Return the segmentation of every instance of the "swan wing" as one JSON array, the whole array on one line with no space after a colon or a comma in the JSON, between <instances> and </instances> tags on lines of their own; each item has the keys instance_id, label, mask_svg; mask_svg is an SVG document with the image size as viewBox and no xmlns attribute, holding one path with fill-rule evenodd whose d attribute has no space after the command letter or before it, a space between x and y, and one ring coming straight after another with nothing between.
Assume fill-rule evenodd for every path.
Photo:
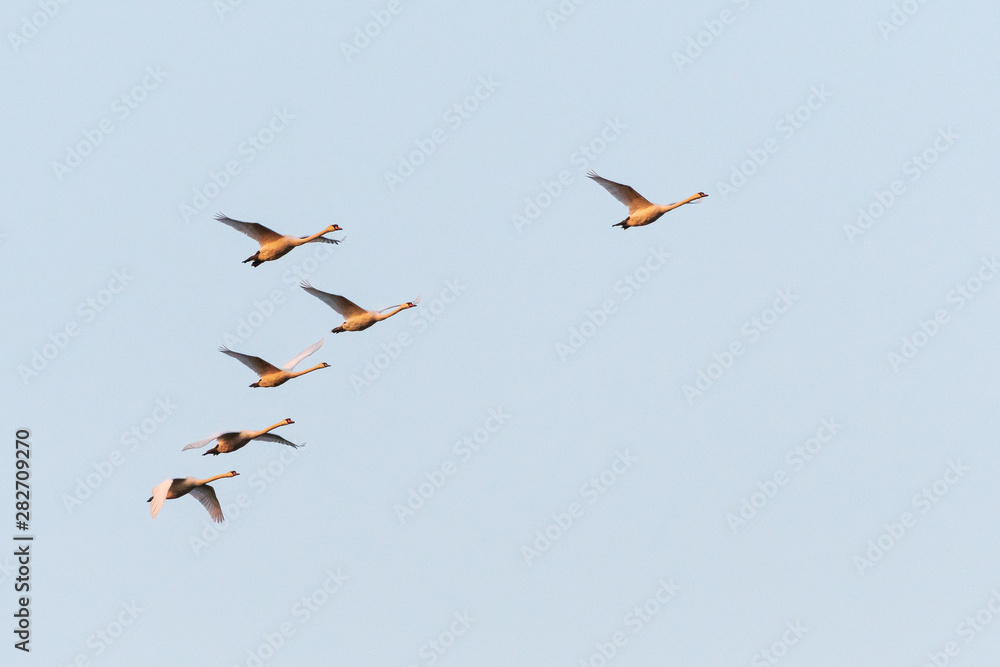
<instances>
[{"instance_id":1,"label":"swan wing","mask_svg":"<svg viewBox=\"0 0 1000 667\"><path fill-rule=\"evenodd\" d=\"M163 505L167 497L173 479L166 479L152 489L152 498L150 502L150 510L152 519L156 517Z\"/></svg>"},{"instance_id":2,"label":"swan wing","mask_svg":"<svg viewBox=\"0 0 1000 667\"><path fill-rule=\"evenodd\" d=\"M315 352L323 345L324 339L321 338L318 342L308 347L301 352L294 358L288 362L283 366L283 370L290 371L301 361Z\"/></svg>"},{"instance_id":3,"label":"swan wing","mask_svg":"<svg viewBox=\"0 0 1000 667\"><path fill-rule=\"evenodd\" d=\"M337 244L341 243L344 239L336 240L338 239L332 239L321 236L307 242L316 242L332 244ZM307 238L305 237L299 237L302 238Z\"/></svg>"},{"instance_id":4,"label":"swan wing","mask_svg":"<svg viewBox=\"0 0 1000 667\"><path fill-rule=\"evenodd\" d=\"M603 187L619 201L628 207L630 214L643 209L654 205L629 186L608 180L601 177L591 170L587 176Z\"/></svg>"},{"instance_id":5,"label":"swan wing","mask_svg":"<svg viewBox=\"0 0 1000 667\"><path fill-rule=\"evenodd\" d=\"M279 369L259 357L234 352L224 346L219 348L219 351L236 359L251 369L260 376L269 374L279 372Z\"/></svg>"},{"instance_id":6,"label":"swan wing","mask_svg":"<svg viewBox=\"0 0 1000 667\"><path fill-rule=\"evenodd\" d=\"M207 509L213 520L217 523L221 523L224 519L221 507L214 490L210 485L201 485L193 488L190 493L193 496Z\"/></svg>"},{"instance_id":7,"label":"swan wing","mask_svg":"<svg viewBox=\"0 0 1000 667\"><path fill-rule=\"evenodd\" d=\"M324 292L315 288L307 281L303 281L300 285L305 291L321 300L336 311L342 316L346 318L363 314L367 311L344 297Z\"/></svg>"},{"instance_id":8,"label":"swan wing","mask_svg":"<svg viewBox=\"0 0 1000 667\"><path fill-rule=\"evenodd\" d=\"M215 219L252 238L261 245L284 238L283 236L264 226L258 223L246 222L238 221L227 217L220 213L215 216Z\"/></svg>"},{"instance_id":9,"label":"swan wing","mask_svg":"<svg viewBox=\"0 0 1000 667\"><path fill-rule=\"evenodd\" d=\"M184 451L203 447L219 437L225 433L221 432L206 439L188 444L181 450Z\"/></svg>"},{"instance_id":10,"label":"swan wing","mask_svg":"<svg viewBox=\"0 0 1000 667\"><path fill-rule=\"evenodd\" d=\"M287 440L280 436L270 433L269 433L258 436L255 440L277 443L297 448L301 446Z\"/></svg>"}]
</instances>

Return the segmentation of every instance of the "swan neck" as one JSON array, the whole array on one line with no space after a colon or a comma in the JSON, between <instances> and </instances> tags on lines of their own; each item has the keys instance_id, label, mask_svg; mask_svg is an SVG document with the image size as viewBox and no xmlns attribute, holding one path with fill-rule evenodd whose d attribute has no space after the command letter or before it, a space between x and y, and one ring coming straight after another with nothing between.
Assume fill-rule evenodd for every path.
<instances>
[{"instance_id":1,"label":"swan neck","mask_svg":"<svg viewBox=\"0 0 1000 667\"><path fill-rule=\"evenodd\" d=\"M229 477L229 473L222 473L224 474L217 475L200 481L198 485L201 486L217 480L222 478Z\"/></svg>"},{"instance_id":2,"label":"swan neck","mask_svg":"<svg viewBox=\"0 0 1000 667\"><path fill-rule=\"evenodd\" d=\"M324 366L321 364L317 364L316 366L299 371L295 371L290 373L290 377L298 377L305 374L318 369L322 368Z\"/></svg>"},{"instance_id":3,"label":"swan neck","mask_svg":"<svg viewBox=\"0 0 1000 667\"><path fill-rule=\"evenodd\" d=\"M388 318L398 313L403 310L405 310L407 306L403 305L400 305L393 310L387 313L381 313L377 316L379 320L383 320Z\"/></svg>"},{"instance_id":4,"label":"swan neck","mask_svg":"<svg viewBox=\"0 0 1000 667\"><path fill-rule=\"evenodd\" d=\"M303 243L307 243L312 241L322 236L326 233L328 233L324 230L308 236L303 240Z\"/></svg>"},{"instance_id":5,"label":"swan neck","mask_svg":"<svg viewBox=\"0 0 1000 667\"><path fill-rule=\"evenodd\" d=\"M268 427L259 432L258 436L259 435L265 434L285 424L284 420Z\"/></svg>"}]
</instances>

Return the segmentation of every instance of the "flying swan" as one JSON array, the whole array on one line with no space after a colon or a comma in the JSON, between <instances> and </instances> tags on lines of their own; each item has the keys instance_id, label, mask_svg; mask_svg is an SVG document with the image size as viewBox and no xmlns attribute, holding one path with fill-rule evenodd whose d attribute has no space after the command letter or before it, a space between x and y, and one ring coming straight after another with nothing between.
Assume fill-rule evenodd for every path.
<instances>
[{"instance_id":1,"label":"flying swan","mask_svg":"<svg viewBox=\"0 0 1000 667\"><path fill-rule=\"evenodd\" d=\"M653 204L639 194L631 187L602 178L591 170L587 176L598 183L629 209L629 216L621 222L612 226L625 229L647 225L657 220L666 212L708 196L703 192L699 192L686 199L667 205Z\"/></svg>"},{"instance_id":2,"label":"flying swan","mask_svg":"<svg viewBox=\"0 0 1000 667\"><path fill-rule=\"evenodd\" d=\"M202 480L193 477L166 479L151 490L153 495L148 499L152 518L157 516L165 500L179 498L190 493L206 508L214 521L220 524L224 519L222 510L213 488L207 484L216 480L223 478L238 476L235 470Z\"/></svg>"},{"instance_id":3,"label":"flying swan","mask_svg":"<svg viewBox=\"0 0 1000 667\"><path fill-rule=\"evenodd\" d=\"M342 296L324 292L315 288L307 281L303 281L300 285L306 292L318 298L343 316L345 321L339 326L331 330L334 334L346 331L361 331L370 327L377 322L388 318L408 308L416 307L420 300L419 296L413 301L386 308L379 311L369 311L364 309Z\"/></svg>"},{"instance_id":4,"label":"flying swan","mask_svg":"<svg viewBox=\"0 0 1000 667\"><path fill-rule=\"evenodd\" d=\"M251 431L245 430L234 432L222 432L200 441L191 443L185 446L182 451L203 447L214 440L218 440L217 445L203 454L203 456L210 454L215 455L233 452L243 447L252 440L258 440L282 444L296 448L300 446L293 443L277 435L268 432L280 426L295 423L289 418L259 431Z\"/></svg>"},{"instance_id":5,"label":"flying swan","mask_svg":"<svg viewBox=\"0 0 1000 667\"><path fill-rule=\"evenodd\" d=\"M319 349L324 344L322 339L304 350L300 354L288 362L280 369L265 361L259 357L242 354L233 351L224 346L220 347L219 351L238 360L251 369L261 378L249 386L254 388L261 387L276 387L291 379L319 369L331 366L324 362L310 368L299 371L293 370L296 365Z\"/></svg>"},{"instance_id":6,"label":"flying swan","mask_svg":"<svg viewBox=\"0 0 1000 667\"><path fill-rule=\"evenodd\" d=\"M252 238L260 244L260 248L257 253L246 259L242 263L252 262L252 266L256 267L264 262L276 260L289 252L295 247L312 242L338 244L342 241L323 237L324 234L342 230L341 226L334 224L328 226L318 233L305 237L284 236L260 224L235 220L218 213L215 219L243 233Z\"/></svg>"}]
</instances>

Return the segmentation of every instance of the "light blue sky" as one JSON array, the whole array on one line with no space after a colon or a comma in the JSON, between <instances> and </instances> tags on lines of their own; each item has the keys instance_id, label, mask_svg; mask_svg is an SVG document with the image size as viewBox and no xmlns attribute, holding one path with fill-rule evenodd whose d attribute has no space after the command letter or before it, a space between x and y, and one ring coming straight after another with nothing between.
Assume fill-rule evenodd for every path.
<instances>
[{"instance_id":1,"label":"light blue sky","mask_svg":"<svg viewBox=\"0 0 1000 667\"><path fill-rule=\"evenodd\" d=\"M584 3L558 22L559 3L280 3L144 2L115 7L17 0L2 9L2 217L3 437L31 429L32 653L16 659L30 665L575 665L922 665L950 649L949 664L988 665L1000 658L1000 629L987 605L999 586L995 431L1000 243L997 239L997 8L991 3L844 2ZM345 244L302 248L256 269L240 264L255 243L211 219L216 211L301 236L340 223ZM228 520L217 530L193 498L174 500L152 521L144 499L166 477L213 475L233 469L242 475L214 483ZM584 174L590 168L664 204L704 190L711 197L634 231L613 229L626 210ZM281 364L324 335L327 343L310 361L333 366L275 389L251 390L252 372L215 351L219 344ZM341 318L295 285L301 277L372 309L423 296L420 306L360 333L330 334ZM180 449L219 430L261 428L290 416L280 434L308 446L297 451L262 442L217 459ZM1 607L13 614L12 557L0 558ZM356 53L343 49L378 16L385 25ZM894 32L879 26L905 7L914 13ZM399 511L422 486L427 499L410 514ZM863 562L879 539L891 548L876 562ZM9 447L0 469L7 485L15 474ZM744 500L761 506L744 523L736 520ZM859 207L879 216L857 233Z\"/></svg>"}]
</instances>

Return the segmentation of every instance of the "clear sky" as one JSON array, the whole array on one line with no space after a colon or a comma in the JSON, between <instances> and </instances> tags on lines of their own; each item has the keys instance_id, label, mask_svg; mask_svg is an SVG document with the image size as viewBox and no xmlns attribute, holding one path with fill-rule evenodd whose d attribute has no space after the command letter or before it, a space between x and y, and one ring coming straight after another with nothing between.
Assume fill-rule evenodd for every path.
<instances>
[{"instance_id":1,"label":"clear sky","mask_svg":"<svg viewBox=\"0 0 1000 667\"><path fill-rule=\"evenodd\" d=\"M8 524L0 565L0 604L11 628L16 607L13 484L16 429L30 430L31 655L16 654L9 631L0 662L36 665L678 665L989 665L1000 659L1000 585L996 421L1000 287L996 36L1000 15L995 3L891 2L452 2L272 3L232 0L114 5L18 0L3 6L0 269L4 295L1 476ZM339 223L343 245L309 245L255 269L240 262L256 250L255 242L212 219L217 211L301 237ZM626 209L585 176L589 168L665 204L704 190L710 197L639 229L615 229ZM296 286L300 278L374 309L423 296L420 305L361 333L330 334L342 318ZM280 364L324 336L325 344L308 362L332 365L275 389L249 389L254 373L216 350L221 345ZM153 521L145 498L166 477L210 477L232 469L241 475L213 483L228 520L217 528L193 497L169 501ZM259 429L288 418L280 433L304 448L257 443L218 458L180 449L219 430Z\"/></svg>"}]
</instances>

